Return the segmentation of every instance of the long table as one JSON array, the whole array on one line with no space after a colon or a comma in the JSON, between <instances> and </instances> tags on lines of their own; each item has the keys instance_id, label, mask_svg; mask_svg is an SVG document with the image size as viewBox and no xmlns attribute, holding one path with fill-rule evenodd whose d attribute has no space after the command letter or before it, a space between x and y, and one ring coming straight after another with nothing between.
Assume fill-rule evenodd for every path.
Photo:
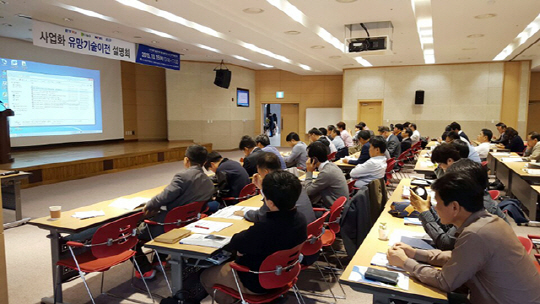
<instances>
[{"instance_id":1,"label":"long table","mask_svg":"<svg viewBox=\"0 0 540 304\"><path fill-rule=\"evenodd\" d=\"M170 244L151 241L145 244L145 247L156 250L158 253L167 254L171 256L169 263L171 264L172 288L173 295L177 294L183 289L182 278L182 270L184 262L184 259L189 258L201 261L206 259L220 249L215 248L182 244L176 243ZM243 219L241 220L227 219L221 218L207 217L203 219L221 222L228 222L233 224L232 226L211 234L230 237L237 233L247 229L254 224ZM237 206L244 206L259 207L263 204L261 194L237 204Z\"/></svg>"},{"instance_id":2,"label":"long table","mask_svg":"<svg viewBox=\"0 0 540 304\"><path fill-rule=\"evenodd\" d=\"M22 220L22 202L20 192L21 186L21 182L26 179L32 174L30 173L21 171L20 173L4 176L0 176L0 179L2 191L2 207L8 209L15 210L16 221ZM7 170L0 170L0 174L9 171Z\"/></svg>"},{"instance_id":3,"label":"long table","mask_svg":"<svg viewBox=\"0 0 540 304\"><path fill-rule=\"evenodd\" d=\"M434 172L437 167L435 164L429 165L427 165L427 163L431 163L430 155L431 151L427 150L422 150L419 155L417 161L415 165L414 171L420 174L424 174L427 178L433 177L435 174Z\"/></svg>"},{"instance_id":4,"label":"long table","mask_svg":"<svg viewBox=\"0 0 540 304\"><path fill-rule=\"evenodd\" d=\"M53 292L59 277L62 282L62 278L65 274L62 269L58 269L56 265L59 260L69 254L68 249L63 244L61 233L72 234L79 233L88 229L97 227L125 216L140 211L140 209L131 211L109 206L113 200L109 200L68 211L63 211L60 218L56 220L51 220L49 216L44 217L32 220L28 223L42 229L49 230L50 234L48 236L51 246L51 258L53 281ZM149 199L158 194L166 187L161 185L160 187L138 192L130 195L124 196L124 198L144 197ZM92 211L96 211L103 210L106 215L82 220L72 217L75 212ZM58 288L56 298L56 303L62 303L63 299L62 288ZM45 297L40 300L44 303L54 303L54 298Z\"/></svg>"},{"instance_id":5,"label":"long table","mask_svg":"<svg viewBox=\"0 0 540 304\"><path fill-rule=\"evenodd\" d=\"M403 219L394 217L388 213L392 202L402 200L403 186L410 186L410 179L402 179L390 198L384 210L347 267L339 280L353 289L361 292L373 294L373 303L389 303L390 299L394 299L405 300L410 302L426 304L431 303L447 303L446 293L432 287L426 285L411 277L408 290L403 290L395 288L379 286L373 284L356 282L348 279L352 271L354 266L362 266L379 268L385 270L386 268L370 265L370 261L377 252L381 252L386 253L388 249L388 241L383 241L378 239L378 228L380 223L385 222L389 230L389 236L397 229L418 232L424 232L423 226L413 226L405 225Z\"/></svg>"}]
</instances>

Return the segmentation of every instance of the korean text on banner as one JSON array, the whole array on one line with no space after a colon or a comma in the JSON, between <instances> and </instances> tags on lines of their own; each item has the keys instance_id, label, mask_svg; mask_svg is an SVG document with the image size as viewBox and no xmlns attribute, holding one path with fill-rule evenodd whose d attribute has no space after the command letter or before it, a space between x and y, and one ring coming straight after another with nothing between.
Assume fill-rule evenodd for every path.
<instances>
[{"instance_id":1,"label":"korean text on banner","mask_svg":"<svg viewBox=\"0 0 540 304\"><path fill-rule=\"evenodd\" d=\"M135 62L135 44L121 40L107 37L89 32L77 30L34 20L33 23L33 44L37 46L63 50L82 54L91 55L124 61Z\"/></svg>"},{"instance_id":2,"label":"korean text on banner","mask_svg":"<svg viewBox=\"0 0 540 304\"><path fill-rule=\"evenodd\" d=\"M139 44L138 47L136 61L137 63L160 67L176 70L180 70L180 54L161 49L148 46L147 45Z\"/></svg>"}]
</instances>

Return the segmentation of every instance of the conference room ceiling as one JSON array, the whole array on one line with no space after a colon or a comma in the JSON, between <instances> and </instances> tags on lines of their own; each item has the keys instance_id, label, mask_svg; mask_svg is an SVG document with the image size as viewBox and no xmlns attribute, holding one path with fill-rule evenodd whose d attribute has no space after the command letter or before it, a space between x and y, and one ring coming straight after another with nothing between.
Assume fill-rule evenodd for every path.
<instances>
[{"instance_id":1,"label":"conference room ceiling","mask_svg":"<svg viewBox=\"0 0 540 304\"><path fill-rule=\"evenodd\" d=\"M0 36L32 40L31 21L23 16L137 43L141 43L181 53L183 60L217 62L222 61L258 70L275 68L305 75L318 75L341 74L344 69L363 66L354 58L360 56L375 67L384 66L425 65L424 51L417 28L417 19L424 18L424 14L431 11L432 23L433 50L436 64L479 62L490 62L540 15L540 0L451 0L414 0L424 9L414 11L410 0L167 0L94 0L90 1L70 0L0 0ZM345 25L390 20L393 25L393 48L389 55L370 55L364 52L349 54L334 46L345 43ZM533 68L540 67L540 30L509 54L504 60L531 60ZM337 39L338 43L330 43L321 38L327 32ZM93 12L102 15L98 17L87 16ZM288 15L284 8L289 8Z\"/></svg>"}]
</instances>

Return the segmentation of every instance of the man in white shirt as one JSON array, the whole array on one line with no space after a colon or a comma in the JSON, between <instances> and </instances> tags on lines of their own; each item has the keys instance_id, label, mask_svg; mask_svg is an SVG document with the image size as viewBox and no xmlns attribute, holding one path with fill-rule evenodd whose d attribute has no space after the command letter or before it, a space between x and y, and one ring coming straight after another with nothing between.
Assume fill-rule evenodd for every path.
<instances>
[{"instance_id":1,"label":"man in white shirt","mask_svg":"<svg viewBox=\"0 0 540 304\"><path fill-rule=\"evenodd\" d=\"M487 129L482 129L480 134L478 135L477 139L480 143L478 146L474 147L474 148L478 154L481 160L485 160L486 159L490 149L490 144L493 134L491 130Z\"/></svg>"},{"instance_id":2,"label":"man in white shirt","mask_svg":"<svg viewBox=\"0 0 540 304\"><path fill-rule=\"evenodd\" d=\"M368 184L375 179L379 179L384 177L387 165L387 160L385 156L386 148L386 140L381 136L375 136L370 139L369 153L371 157L365 163L357 165L350 173L351 178L356 179L355 186L360 187L364 186Z\"/></svg>"},{"instance_id":3,"label":"man in white shirt","mask_svg":"<svg viewBox=\"0 0 540 304\"><path fill-rule=\"evenodd\" d=\"M353 145L353 139L352 137L346 129L346 124L343 122L338 122L336 125L338 130L340 131L340 135L344 142L347 148L348 147L352 147Z\"/></svg>"},{"instance_id":4,"label":"man in white shirt","mask_svg":"<svg viewBox=\"0 0 540 304\"><path fill-rule=\"evenodd\" d=\"M524 154L524 156L529 158L530 160L534 160L538 162L540 162L540 134L536 132L530 132L527 137L527 145L528 147Z\"/></svg>"},{"instance_id":5,"label":"man in white shirt","mask_svg":"<svg viewBox=\"0 0 540 304\"><path fill-rule=\"evenodd\" d=\"M409 126L409 128L413 131L413 135L410 137L413 145L420 141L420 133L417 129L417 127L415 123L411 123Z\"/></svg>"}]
</instances>

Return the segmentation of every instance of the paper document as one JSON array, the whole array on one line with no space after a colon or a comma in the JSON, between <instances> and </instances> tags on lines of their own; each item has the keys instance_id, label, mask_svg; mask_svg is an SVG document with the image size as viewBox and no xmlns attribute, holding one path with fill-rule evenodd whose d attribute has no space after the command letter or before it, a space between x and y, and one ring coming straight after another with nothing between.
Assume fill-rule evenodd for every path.
<instances>
[{"instance_id":1,"label":"paper document","mask_svg":"<svg viewBox=\"0 0 540 304\"><path fill-rule=\"evenodd\" d=\"M388 263L387 254L385 253L377 252L373 257L370 263L372 265L379 266L398 271L405 271L404 269L396 266L393 266Z\"/></svg>"},{"instance_id":2,"label":"paper document","mask_svg":"<svg viewBox=\"0 0 540 304\"><path fill-rule=\"evenodd\" d=\"M119 198L113 201L109 206L109 207L113 207L128 210L134 210L145 205L149 200L148 198L140 197L136 197L132 198Z\"/></svg>"},{"instance_id":3,"label":"paper document","mask_svg":"<svg viewBox=\"0 0 540 304\"><path fill-rule=\"evenodd\" d=\"M492 155L495 156L510 156L510 152L492 152Z\"/></svg>"},{"instance_id":4,"label":"paper document","mask_svg":"<svg viewBox=\"0 0 540 304\"><path fill-rule=\"evenodd\" d=\"M184 238L180 240L180 244L193 245L207 247L217 248L221 248L230 243L231 237L220 236L216 235L193 234L188 237Z\"/></svg>"},{"instance_id":5,"label":"paper document","mask_svg":"<svg viewBox=\"0 0 540 304\"><path fill-rule=\"evenodd\" d=\"M72 215L72 217L80 219L84 219L96 217L105 215L104 211L100 210L101 211L93 211L75 212L76 213Z\"/></svg>"},{"instance_id":6,"label":"paper document","mask_svg":"<svg viewBox=\"0 0 540 304\"><path fill-rule=\"evenodd\" d=\"M232 225L232 223L222 222L213 221L207 220L200 220L198 221L190 224L184 227L184 228L189 230L196 234L211 234L211 233L220 231Z\"/></svg>"},{"instance_id":7,"label":"paper document","mask_svg":"<svg viewBox=\"0 0 540 304\"><path fill-rule=\"evenodd\" d=\"M402 241L402 236L419 239L422 240L431 240L430 236L428 235L424 232L415 232L406 230L396 229L395 229L390 236L388 243L389 246L392 246L397 243Z\"/></svg>"},{"instance_id":8,"label":"paper document","mask_svg":"<svg viewBox=\"0 0 540 304\"><path fill-rule=\"evenodd\" d=\"M239 206L235 205L233 206L229 206L219 210L215 213L210 216L210 218L225 218L229 219L242 220L243 218L242 216L234 215L234 212L239 211L241 211L245 213L250 210L258 210L259 208L260 207Z\"/></svg>"},{"instance_id":9,"label":"paper document","mask_svg":"<svg viewBox=\"0 0 540 304\"><path fill-rule=\"evenodd\" d=\"M524 160L520 157L509 157L507 158L501 158L501 161L504 162L523 162Z\"/></svg>"},{"instance_id":10,"label":"paper document","mask_svg":"<svg viewBox=\"0 0 540 304\"><path fill-rule=\"evenodd\" d=\"M429 161L422 161L420 162L421 166L426 167L433 167L436 165L433 162Z\"/></svg>"},{"instance_id":11,"label":"paper document","mask_svg":"<svg viewBox=\"0 0 540 304\"><path fill-rule=\"evenodd\" d=\"M404 224L407 225L414 225L421 226L422 224L420 219L419 218L405 217L404 220Z\"/></svg>"},{"instance_id":12,"label":"paper document","mask_svg":"<svg viewBox=\"0 0 540 304\"><path fill-rule=\"evenodd\" d=\"M399 288L405 290L409 290L409 277L406 273L396 272L398 275L398 282L396 286L376 281L368 280L370 279L365 279L364 275L368 267L362 266L354 266L348 279L348 280L356 282L373 284L376 285L394 288Z\"/></svg>"},{"instance_id":13,"label":"paper document","mask_svg":"<svg viewBox=\"0 0 540 304\"><path fill-rule=\"evenodd\" d=\"M540 169L525 169L528 174L535 175L540 175Z\"/></svg>"}]
</instances>

